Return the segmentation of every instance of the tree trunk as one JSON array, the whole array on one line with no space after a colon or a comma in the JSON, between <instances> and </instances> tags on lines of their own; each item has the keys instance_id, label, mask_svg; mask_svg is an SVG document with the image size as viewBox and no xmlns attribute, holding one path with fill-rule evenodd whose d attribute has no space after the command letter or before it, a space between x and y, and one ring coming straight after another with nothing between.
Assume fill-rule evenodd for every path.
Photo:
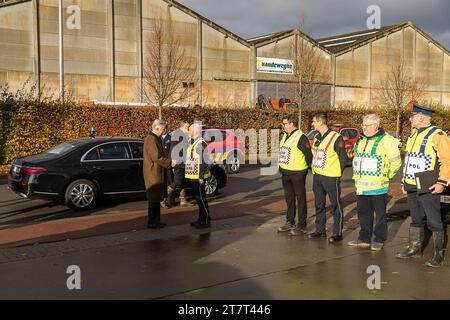
<instances>
[{"instance_id":1,"label":"tree trunk","mask_svg":"<svg viewBox=\"0 0 450 320\"><path fill-rule=\"evenodd\" d=\"M301 127L302 123L302 112L299 106L299 117L298 128L301 129L302 125Z\"/></svg>"},{"instance_id":2,"label":"tree trunk","mask_svg":"<svg viewBox=\"0 0 450 320\"><path fill-rule=\"evenodd\" d=\"M400 137L401 121L401 109L399 108L397 108L397 117L396 134L396 138L399 138Z\"/></svg>"},{"instance_id":3,"label":"tree trunk","mask_svg":"<svg viewBox=\"0 0 450 320\"><path fill-rule=\"evenodd\" d=\"M162 107L160 104L158 108L159 110L159 120L162 120Z\"/></svg>"}]
</instances>

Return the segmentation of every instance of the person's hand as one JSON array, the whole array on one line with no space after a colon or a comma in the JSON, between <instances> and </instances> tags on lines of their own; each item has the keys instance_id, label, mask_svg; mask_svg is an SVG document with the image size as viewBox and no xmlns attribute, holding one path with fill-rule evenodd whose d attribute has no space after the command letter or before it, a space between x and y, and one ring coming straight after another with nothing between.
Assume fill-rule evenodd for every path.
<instances>
[{"instance_id":1,"label":"person's hand","mask_svg":"<svg viewBox=\"0 0 450 320\"><path fill-rule=\"evenodd\" d=\"M444 192L445 188L445 186L441 184L438 184L438 183L434 185L428 189L433 191L432 194L440 194Z\"/></svg>"},{"instance_id":2,"label":"person's hand","mask_svg":"<svg viewBox=\"0 0 450 320\"><path fill-rule=\"evenodd\" d=\"M174 167L177 165L177 161L176 160L172 160L171 166Z\"/></svg>"},{"instance_id":3,"label":"person's hand","mask_svg":"<svg viewBox=\"0 0 450 320\"><path fill-rule=\"evenodd\" d=\"M404 186L403 184L401 189L403 194L406 195L407 193L404 188Z\"/></svg>"},{"instance_id":4,"label":"person's hand","mask_svg":"<svg viewBox=\"0 0 450 320\"><path fill-rule=\"evenodd\" d=\"M200 185L204 185L205 184L205 180L201 179L199 179L199 183Z\"/></svg>"}]
</instances>

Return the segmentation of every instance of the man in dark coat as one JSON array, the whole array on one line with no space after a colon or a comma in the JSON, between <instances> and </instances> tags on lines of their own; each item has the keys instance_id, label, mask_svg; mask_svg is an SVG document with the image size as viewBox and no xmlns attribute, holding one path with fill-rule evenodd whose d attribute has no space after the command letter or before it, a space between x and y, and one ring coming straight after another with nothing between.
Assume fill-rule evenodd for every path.
<instances>
[{"instance_id":1,"label":"man in dark coat","mask_svg":"<svg viewBox=\"0 0 450 320\"><path fill-rule=\"evenodd\" d=\"M180 126L178 129L170 133L171 140L170 147L170 156L169 158L177 161L177 165L173 169L173 178L172 183L168 180L169 187L168 190L168 206L171 207L175 206L176 193L180 192L180 206L184 207L189 205L186 199L186 190L182 188L184 187L185 167L185 162L187 150L190 144L189 134L189 130L190 124L185 121L181 121Z\"/></svg>"},{"instance_id":2,"label":"man in dark coat","mask_svg":"<svg viewBox=\"0 0 450 320\"><path fill-rule=\"evenodd\" d=\"M170 167L165 170L165 177L166 185L168 186L167 191L164 200L160 203L163 208L169 209L174 205L170 203L171 194L174 190L171 187L174 181L174 174L173 169ZM172 160L170 152L171 141L172 139L168 129L167 125L161 137L164 154L165 158Z\"/></svg>"},{"instance_id":3,"label":"man in dark coat","mask_svg":"<svg viewBox=\"0 0 450 320\"><path fill-rule=\"evenodd\" d=\"M156 119L152 126L152 131L145 140L144 145L144 151L143 172L145 183L147 198L149 202L148 207L148 213L149 219L148 224L148 228L153 229L160 229L165 227L167 225L160 222L160 202L163 200L167 193L167 184L164 173L165 169L169 168L176 165L176 162L165 157L161 139L161 137L165 130L167 125L165 121Z\"/></svg>"}]
</instances>

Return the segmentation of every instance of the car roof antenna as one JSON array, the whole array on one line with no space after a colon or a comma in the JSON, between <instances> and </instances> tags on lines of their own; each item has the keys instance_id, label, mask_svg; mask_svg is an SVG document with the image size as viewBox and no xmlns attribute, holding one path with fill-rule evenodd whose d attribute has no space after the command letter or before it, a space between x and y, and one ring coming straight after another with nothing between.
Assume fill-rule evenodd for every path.
<instances>
[{"instance_id":1,"label":"car roof antenna","mask_svg":"<svg viewBox=\"0 0 450 320\"><path fill-rule=\"evenodd\" d=\"M95 139L95 129L96 128L92 127L90 129L90 137L91 139Z\"/></svg>"}]
</instances>

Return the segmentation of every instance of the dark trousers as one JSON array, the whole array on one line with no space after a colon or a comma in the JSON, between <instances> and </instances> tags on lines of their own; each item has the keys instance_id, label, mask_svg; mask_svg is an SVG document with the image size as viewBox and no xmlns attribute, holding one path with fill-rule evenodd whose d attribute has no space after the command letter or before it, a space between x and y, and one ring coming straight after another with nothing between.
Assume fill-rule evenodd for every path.
<instances>
[{"instance_id":1,"label":"dark trousers","mask_svg":"<svg viewBox=\"0 0 450 320\"><path fill-rule=\"evenodd\" d=\"M291 224L295 224L295 219L298 211L298 226L301 228L306 228L307 224L307 213L306 190L305 186L306 180L306 175L282 175L282 183L285 195L287 206L287 221L291 223Z\"/></svg>"},{"instance_id":2,"label":"dark trousers","mask_svg":"<svg viewBox=\"0 0 450 320\"><path fill-rule=\"evenodd\" d=\"M206 195L205 186L200 184L197 180L190 180L193 193L195 200L197 203L199 210L198 222L201 224L209 224L211 219L210 218L210 213L208 203L206 197Z\"/></svg>"},{"instance_id":3,"label":"dark trousers","mask_svg":"<svg viewBox=\"0 0 450 320\"><path fill-rule=\"evenodd\" d=\"M372 243L372 234L375 233L375 242L379 243L383 243L387 240L388 230L386 211L388 197L387 193L382 195L360 196L357 197L357 209L358 217L361 228L359 238L362 242L368 243ZM374 212L375 214L375 229L374 226Z\"/></svg>"},{"instance_id":4,"label":"dark trousers","mask_svg":"<svg viewBox=\"0 0 450 320\"><path fill-rule=\"evenodd\" d=\"M340 178L326 177L321 175L315 174L313 180L313 190L315 197L316 223L316 232L325 233L326 229L326 194L330 198L334 220L333 235L338 236L342 235L344 216L340 197L341 195Z\"/></svg>"},{"instance_id":5,"label":"dark trousers","mask_svg":"<svg viewBox=\"0 0 450 320\"><path fill-rule=\"evenodd\" d=\"M169 186L175 191L171 193L168 197L168 204L172 206L176 205L175 204L176 193L181 191L183 187L184 180L185 174L185 170L184 165L178 165L173 168L173 178L171 182L169 182Z\"/></svg>"},{"instance_id":6,"label":"dark trousers","mask_svg":"<svg viewBox=\"0 0 450 320\"><path fill-rule=\"evenodd\" d=\"M165 169L165 176L167 183L168 186L171 186L174 182L174 172L172 168L167 168L169 169Z\"/></svg>"},{"instance_id":7,"label":"dark trousers","mask_svg":"<svg viewBox=\"0 0 450 320\"><path fill-rule=\"evenodd\" d=\"M444 231L441 213L440 212L440 195L434 195L430 193L422 194L420 195L416 192L408 192L408 203L410 208L411 220L411 227L423 228L426 225L430 231L435 232L440 232Z\"/></svg>"},{"instance_id":8,"label":"dark trousers","mask_svg":"<svg viewBox=\"0 0 450 320\"><path fill-rule=\"evenodd\" d=\"M160 221L160 203L156 202L149 202L148 205L148 224L152 224L159 223Z\"/></svg>"}]
</instances>

